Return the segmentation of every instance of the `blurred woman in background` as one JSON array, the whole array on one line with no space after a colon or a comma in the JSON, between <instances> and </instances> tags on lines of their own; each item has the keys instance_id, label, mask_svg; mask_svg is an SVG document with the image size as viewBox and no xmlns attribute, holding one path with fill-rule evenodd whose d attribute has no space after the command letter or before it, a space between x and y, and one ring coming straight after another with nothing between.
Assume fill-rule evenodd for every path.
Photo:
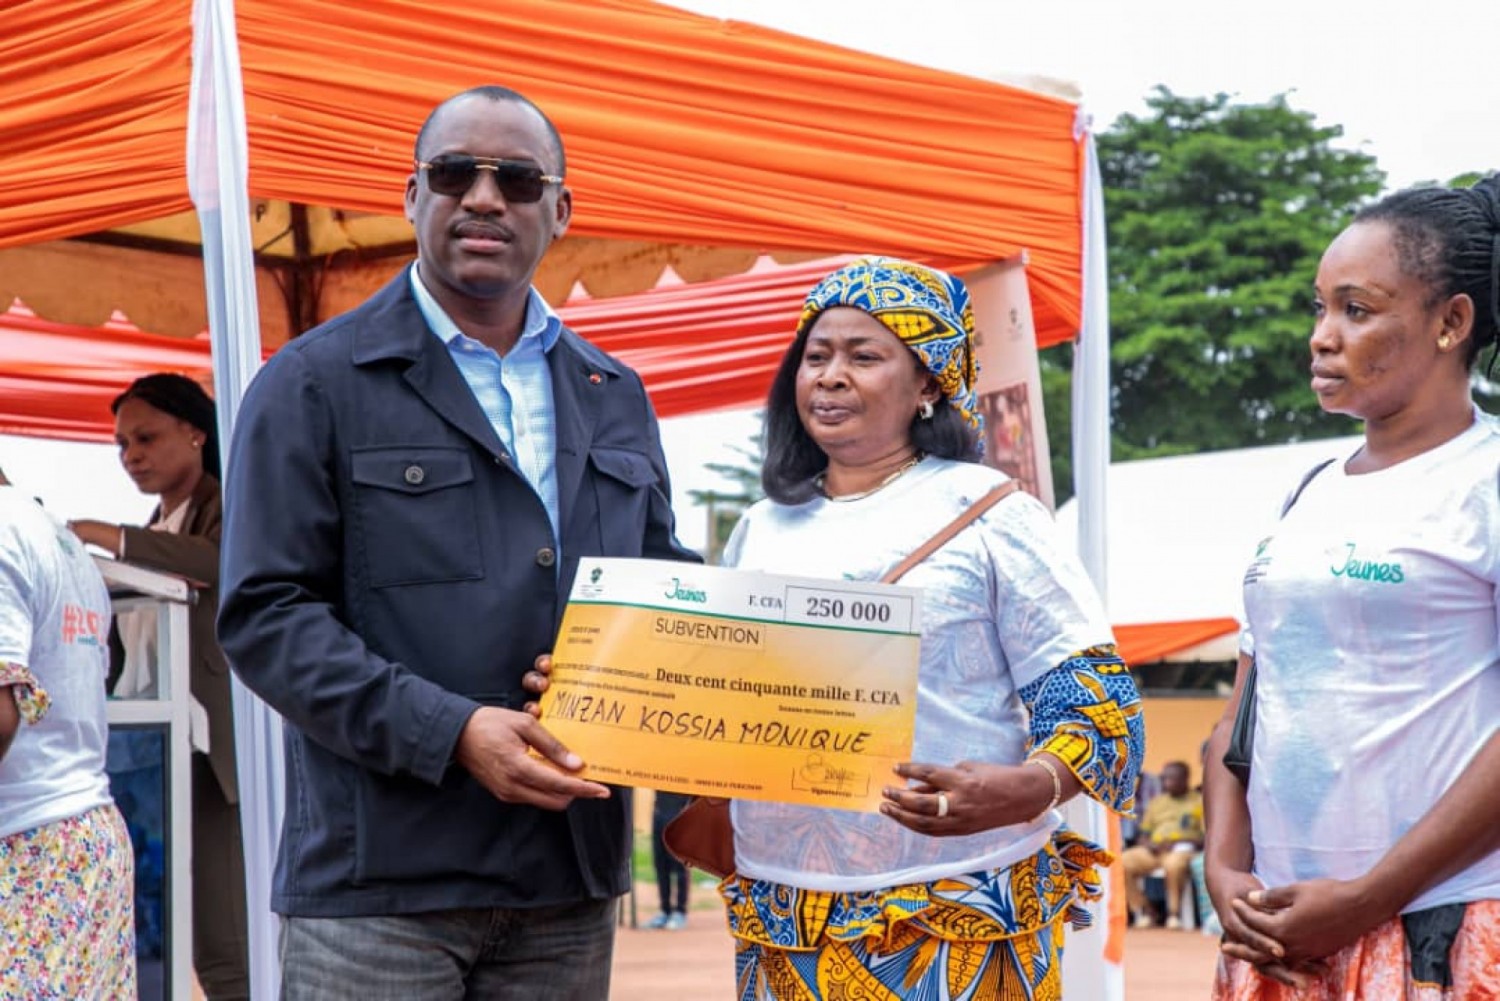
<instances>
[{"instance_id":1,"label":"blurred woman in background","mask_svg":"<svg viewBox=\"0 0 1500 1001\"><path fill-rule=\"evenodd\" d=\"M190 612L190 686L193 699L202 706L208 721L207 741L195 734L192 772L194 968L209 1001L249 998L245 885L234 749L234 729L228 670L215 633L222 510L216 416L213 401L195 381L177 374L152 374L137 380L112 403L122 466L141 491L160 499L146 528L83 520L68 524L81 539L125 561L191 578L203 585ZM115 694L130 695L154 684L146 674L154 646L154 616L121 620L115 652L122 675Z\"/></svg>"}]
</instances>

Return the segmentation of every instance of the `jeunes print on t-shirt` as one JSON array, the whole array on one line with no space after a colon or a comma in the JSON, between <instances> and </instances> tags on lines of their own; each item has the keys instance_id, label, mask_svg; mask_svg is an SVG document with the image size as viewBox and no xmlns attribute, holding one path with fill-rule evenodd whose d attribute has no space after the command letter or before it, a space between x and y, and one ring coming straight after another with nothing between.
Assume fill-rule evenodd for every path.
<instances>
[{"instance_id":1,"label":"jeunes print on t-shirt","mask_svg":"<svg viewBox=\"0 0 1500 1001\"><path fill-rule=\"evenodd\" d=\"M1359 555L1356 543L1347 541L1344 545L1345 551L1342 564L1336 558L1329 568L1332 576L1372 582L1399 584L1404 583L1405 577L1400 562L1368 558L1368 553Z\"/></svg>"}]
</instances>

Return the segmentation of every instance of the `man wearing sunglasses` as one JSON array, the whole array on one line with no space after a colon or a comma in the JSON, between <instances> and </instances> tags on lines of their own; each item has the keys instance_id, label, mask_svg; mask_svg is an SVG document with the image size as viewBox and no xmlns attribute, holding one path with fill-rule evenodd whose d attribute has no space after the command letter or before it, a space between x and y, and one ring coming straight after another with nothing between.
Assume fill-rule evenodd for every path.
<instances>
[{"instance_id":1,"label":"man wearing sunglasses","mask_svg":"<svg viewBox=\"0 0 1500 1001\"><path fill-rule=\"evenodd\" d=\"M676 539L656 421L638 375L567 330L530 284L538 263L567 227L572 209L562 142L547 116L518 93L482 87L443 102L419 132L404 202L417 242L417 261L363 305L292 341L272 358L249 388L237 423L226 486L220 639L236 673L288 720L288 805L272 896L282 924L283 996L290 999L503 998L590 1000L607 998L615 897L628 890L629 796L576 776L581 763L524 712L523 675L551 644L580 557L601 555L696 560Z\"/></svg>"}]
</instances>

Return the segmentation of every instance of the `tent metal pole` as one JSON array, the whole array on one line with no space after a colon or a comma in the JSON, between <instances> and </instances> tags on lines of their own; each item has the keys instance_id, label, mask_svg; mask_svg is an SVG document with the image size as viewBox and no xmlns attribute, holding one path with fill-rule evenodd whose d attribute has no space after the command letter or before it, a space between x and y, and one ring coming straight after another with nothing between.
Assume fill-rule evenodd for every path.
<instances>
[{"instance_id":1,"label":"tent metal pole","mask_svg":"<svg viewBox=\"0 0 1500 1001\"><path fill-rule=\"evenodd\" d=\"M1102 182L1093 135L1084 133L1083 234L1083 323L1075 350L1072 386L1072 437L1074 482L1078 508L1078 552L1107 609L1108 591L1106 544L1107 485L1110 454L1110 397L1108 279ZM1070 996L1108 1001L1122 1001L1124 994L1123 963L1119 961L1123 925L1117 918L1112 919L1123 885L1113 869L1106 880L1104 901L1096 908L1104 917L1083 933L1070 933L1064 957L1064 979ZM1103 846L1112 844L1119 822L1096 802L1079 797L1068 804L1064 816L1071 827Z\"/></svg>"},{"instance_id":2,"label":"tent metal pole","mask_svg":"<svg viewBox=\"0 0 1500 1001\"><path fill-rule=\"evenodd\" d=\"M248 144L245 105L233 0L195 0L193 7L193 71L189 101L187 156L189 191L198 214L202 235L205 287L222 458L226 469L231 465L234 421L247 386L262 362L248 186ZM269 894L281 822L285 777L279 717L232 675L231 679L242 834L245 858L249 971L252 998L273 998L279 995L279 968L276 957L275 918L270 909Z\"/></svg>"}]
</instances>

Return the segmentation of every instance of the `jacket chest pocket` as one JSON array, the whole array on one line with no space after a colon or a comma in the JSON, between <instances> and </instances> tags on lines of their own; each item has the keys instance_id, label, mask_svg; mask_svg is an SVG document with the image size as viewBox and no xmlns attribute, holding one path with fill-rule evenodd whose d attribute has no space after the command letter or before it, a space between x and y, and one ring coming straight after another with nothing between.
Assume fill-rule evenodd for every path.
<instances>
[{"instance_id":1,"label":"jacket chest pocket","mask_svg":"<svg viewBox=\"0 0 1500 1001\"><path fill-rule=\"evenodd\" d=\"M351 455L351 475L356 523L356 543L367 569L371 588L481 578L483 574L473 470L470 456L463 448L417 447L373 447L354 450Z\"/></svg>"},{"instance_id":2,"label":"jacket chest pocket","mask_svg":"<svg viewBox=\"0 0 1500 1001\"><path fill-rule=\"evenodd\" d=\"M638 556L641 551L651 498L657 478L645 453L627 449L596 446L589 451L589 459L598 508L603 555L620 556Z\"/></svg>"}]
</instances>

